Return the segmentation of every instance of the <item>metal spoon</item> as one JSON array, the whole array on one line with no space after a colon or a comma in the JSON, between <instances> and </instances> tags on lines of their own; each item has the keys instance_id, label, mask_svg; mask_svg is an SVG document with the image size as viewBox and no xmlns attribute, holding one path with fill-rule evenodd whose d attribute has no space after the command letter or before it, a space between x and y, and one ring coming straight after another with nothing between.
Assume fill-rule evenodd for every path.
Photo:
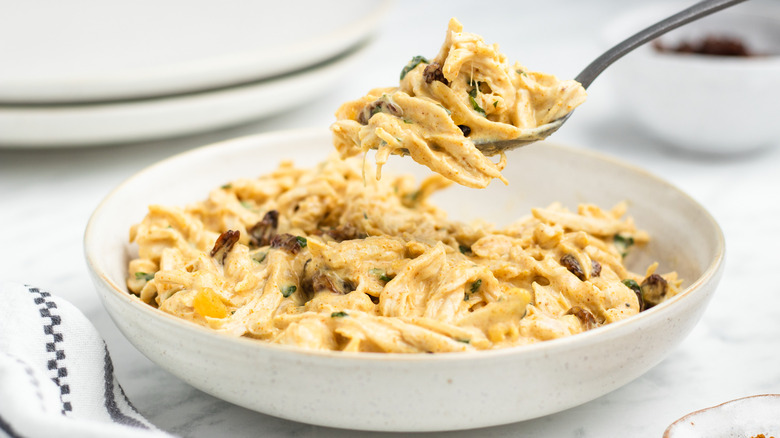
<instances>
[{"instance_id":1,"label":"metal spoon","mask_svg":"<svg viewBox=\"0 0 780 438\"><path fill-rule=\"evenodd\" d=\"M746 0L704 0L641 31L621 42L597 58L583 70L575 79L586 88L594 81L596 77L614 62L638 47L670 31L690 22L739 3ZM519 138L508 140L479 142L475 146L485 155L490 156L530 144L544 139L559 129L573 113L569 112L566 116L541 126L528 130Z\"/></svg>"}]
</instances>

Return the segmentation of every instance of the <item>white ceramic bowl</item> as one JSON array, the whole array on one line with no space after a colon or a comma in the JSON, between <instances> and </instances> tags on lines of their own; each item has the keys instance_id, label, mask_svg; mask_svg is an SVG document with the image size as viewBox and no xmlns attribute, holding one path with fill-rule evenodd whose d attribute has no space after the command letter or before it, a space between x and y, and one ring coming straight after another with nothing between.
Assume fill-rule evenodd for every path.
<instances>
[{"instance_id":1,"label":"white ceramic bowl","mask_svg":"<svg viewBox=\"0 0 780 438\"><path fill-rule=\"evenodd\" d=\"M649 232L654 240L643 250L629 255L629 264L641 269L654 260L660 261L662 270L677 270L686 281L683 293L633 318L570 337L523 347L463 354L409 355L309 351L222 335L158 311L130 295L125 288L126 267L133 248L127 243L129 227L143 218L150 203L181 205L204 198L209 190L235 178L256 176L274 169L281 159L293 158L298 165L314 165L332 152L330 134L323 130L274 133L237 139L184 153L147 168L118 187L100 204L89 221L85 237L86 258L101 300L118 327L139 350L163 368L201 390L241 406L275 416L318 425L367 430L408 431L456 430L503 424L542 416L582 404L628 383L661 361L697 323L720 278L725 245L720 227L700 205L673 186L641 170L587 151L540 143L514 152L504 174L512 185L493 184L483 191L454 186L436 196L435 202L459 220L482 217L503 225L529 212L529 208L559 201L571 207L586 201L607 207L626 199L639 226ZM429 171L409 160L394 157L385 168L386 172L410 171L423 176Z\"/></svg>"},{"instance_id":2,"label":"white ceramic bowl","mask_svg":"<svg viewBox=\"0 0 780 438\"><path fill-rule=\"evenodd\" d=\"M648 43L611 66L607 73L627 114L645 131L670 145L697 151L716 153L734 153L780 143L780 124L776 121L780 96L780 9L775 5L746 2L684 26L661 37L662 45L675 47L680 41L698 41L708 36L727 36L739 39L755 52L768 56L731 57L659 52ZM660 19L682 10L687 5L679 3L646 4L617 18L605 28L605 45L612 45Z\"/></svg>"}]
</instances>

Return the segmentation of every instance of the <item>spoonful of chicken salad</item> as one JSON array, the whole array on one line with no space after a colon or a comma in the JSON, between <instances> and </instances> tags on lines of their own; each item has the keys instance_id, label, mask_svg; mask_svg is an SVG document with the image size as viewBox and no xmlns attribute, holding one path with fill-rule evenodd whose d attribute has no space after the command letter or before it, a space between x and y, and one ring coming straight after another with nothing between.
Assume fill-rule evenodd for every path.
<instances>
[{"instance_id":1,"label":"spoonful of chicken salad","mask_svg":"<svg viewBox=\"0 0 780 438\"><path fill-rule=\"evenodd\" d=\"M575 80L561 80L553 75L530 70L517 63L510 65L496 44L487 44L479 35L464 32L461 23L454 18L450 20L444 42L438 54L431 60L417 55L401 70L399 86L373 89L360 99L343 104L336 112L337 120L331 127L335 147L343 158L360 154L372 149L376 150L377 179L381 177L381 169L391 154L406 155L452 181L468 187L484 188L495 178L507 183L501 172L506 164L505 152L546 138L562 126L574 109L586 100L586 89L604 69L630 51L675 28L745 0L707 0L698 3L628 38L600 56L581 72ZM499 162L494 162L488 157L499 154Z\"/></svg>"}]
</instances>

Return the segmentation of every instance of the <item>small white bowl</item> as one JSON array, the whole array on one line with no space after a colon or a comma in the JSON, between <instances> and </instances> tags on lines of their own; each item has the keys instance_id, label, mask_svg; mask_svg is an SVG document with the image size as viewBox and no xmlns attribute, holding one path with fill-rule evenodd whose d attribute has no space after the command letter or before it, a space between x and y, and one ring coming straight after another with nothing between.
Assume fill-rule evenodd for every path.
<instances>
[{"instance_id":1,"label":"small white bowl","mask_svg":"<svg viewBox=\"0 0 780 438\"><path fill-rule=\"evenodd\" d=\"M663 438L737 438L754 437L762 435L768 438L780 435L780 394L764 394L737 399L715 406L697 411L684 416L669 426L664 433Z\"/></svg>"},{"instance_id":2,"label":"small white bowl","mask_svg":"<svg viewBox=\"0 0 780 438\"><path fill-rule=\"evenodd\" d=\"M628 383L661 361L692 329L701 316L720 279L725 248L722 232L711 216L691 198L669 184L637 168L585 151L540 142L514 153L504 174L512 185L494 184L484 191L452 186L433 200L457 219L485 218L503 226L528 213L530 208L559 201L572 208L583 201L609 207L622 200L630 202L630 215L654 238L648 246L631 254L629 264L639 271L656 259L664 270L676 270L685 280L683 293L637 316L578 335L522 347L472 353L416 355L311 351L222 335L156 310L129 294L125 286L128 261L134 249L128 242L128 227L142 219L149 204L183 205L206 197L209 190L235 178L256 176L273 170L282 159L294 159L299 166L313 166L332 152L330 133L324 130L274 133L241 138L190 151L153 165L124 182L101 203L89 221L85 236L85 251L89 268L103 304L121 331L140 351L163 368L201 390L225 400L270 415L323 426L383 431L427 431L468 429L510 423L542 416L585 403ZM428 170L407 159L394 157L384 170L428 175Z\"/></svg>"},{"instance_id":3,"label":"small white bowl","mask_svg":"<svg viewBox=\"0 0 780 438\"><path fill-rule=\"evenodd\" d=\"M780 98L780 8L746 2L688 24L659 38L663 45L675 47L682 41L699 41L709 36L736 38L746 44L751 51L765 56L736 57L660 52L650 44L640 47L611 66L608 75L625 110L638 125L655 137L675 146L691 150L714 153L729 153L740 152L780 143L780 125L777 121ZM643 6L618 17L605 28L606 44L613 45L649 25L686 7L680 3L656 3Z\"/></svg>"}]
</instances>

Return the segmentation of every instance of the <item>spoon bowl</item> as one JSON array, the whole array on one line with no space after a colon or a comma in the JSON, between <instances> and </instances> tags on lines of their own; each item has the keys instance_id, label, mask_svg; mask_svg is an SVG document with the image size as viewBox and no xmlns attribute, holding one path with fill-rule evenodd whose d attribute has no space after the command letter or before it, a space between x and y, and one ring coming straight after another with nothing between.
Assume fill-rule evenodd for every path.
<instances>
[{"instance_id":1,"label":"spoon bowl","mask_svg":"<svg viewBox=\"0 0 780 438\"><path fill-rule=\"evenodd\" d=\"M549 123L533 128L528 129L523 132L522 136L514 139L484 142L474 144L484 155L489 156L497 155L502 152L518 148L545 139L558 130L570 116L571 112L564 116Z\"/></svg>"}]
</instances>

